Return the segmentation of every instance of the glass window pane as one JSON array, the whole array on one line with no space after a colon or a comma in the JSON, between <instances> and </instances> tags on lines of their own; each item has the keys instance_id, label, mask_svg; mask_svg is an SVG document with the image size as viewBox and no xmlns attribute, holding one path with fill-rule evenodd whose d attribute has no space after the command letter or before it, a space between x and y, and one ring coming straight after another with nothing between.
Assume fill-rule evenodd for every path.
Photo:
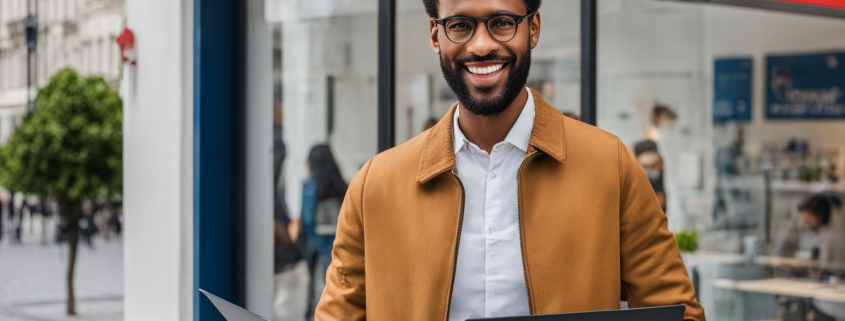
<instances>
[{"instance_id":1,"label":"glass window pane","mask_svg":"<svg viewBox=\"0 0 845 321\"><path fill-rule=\"evenodd\" d=\"M845 253L845 241L831 242L825 228L845 236L837 222L814 231L812 222L800 219L799 203L821 192L842 193L845 189L842 178L845 159L845 116L842 97L821 100L825 93L844 89L845 69L842 65L845 28L845 20L760 9L697 3L643 0L601 0L599 5L598 64L598 126L619 136L636 154L666 211L670 231L676 232L688 269L697 271L699 297L709 317L718 320L805 319L808 312L821 306L802 295L776 295L737 290L733 283L758 279L757 288L781 282L777 278L787 278L791 288L821 286L827 275L841 274L843 270L828 269L831 263L817 253L827 251ZM845 315L842 303L816 311L842 319Z\"/></svg>"},{"instance_id":2,"label":"glass window pane","mask_svg":"<svg viewBox=\"0 0 845 321\"><path fill-rule=\"evenodd\" d=\"M377 4L376 0L330 1L315 5L310 1L281 1L265 0L264 18L272 33L272 58L266 61L266 68L272 68L273 119L266 119L273 122L274 170L274 297L265 298L273 305L273 320L303 320L312 313L322 290L331 253L337 214L348 183L359 170L377 151ZM324 219L326 213L336 219Z\"/></svg>"}]
</instances>

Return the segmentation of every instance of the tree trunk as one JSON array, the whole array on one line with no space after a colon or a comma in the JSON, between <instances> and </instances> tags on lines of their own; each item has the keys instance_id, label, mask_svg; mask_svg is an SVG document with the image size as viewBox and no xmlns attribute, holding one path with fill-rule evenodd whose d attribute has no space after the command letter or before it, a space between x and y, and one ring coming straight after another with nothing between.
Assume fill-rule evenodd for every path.
<instances>
[{"instance_id":1,"label":"tree trunk","mask_svg":"<svg viewBox=\"0 0 845 321\"><path fill-rule=\"evenodd\" d=\"M79 233L79 222L81 211L81 203L70 201L60 201L60 212L67 222L67 239L69 247L69 253L66 280L66 289L67 293L66 310L67 315L76 315L75 308L74 281L75 264L76 258Z\"/></svg>"}]
</instances>

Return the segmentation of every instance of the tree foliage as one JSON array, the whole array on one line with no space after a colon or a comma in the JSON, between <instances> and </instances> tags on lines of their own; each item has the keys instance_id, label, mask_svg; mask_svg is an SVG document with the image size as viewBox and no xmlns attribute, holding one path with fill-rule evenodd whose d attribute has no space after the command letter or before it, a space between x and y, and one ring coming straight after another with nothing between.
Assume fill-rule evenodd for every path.
<instances>
[{"instance_id":1,"label":"tree foliage","mask_svg":"<svg viewBox=\"0 0 845 321\"><path fill-rule=\"evenodd\" d=\"M0 185L28 194L53 197L68 202L79 202L84 199L105 196L118 196L122 188L122 101L101 77L81 77L71 69L64 69L53 76L47 86L39 90L37 97L37 108L26 116L9 141L0 151Z\"/></svg>"}]
</instances>

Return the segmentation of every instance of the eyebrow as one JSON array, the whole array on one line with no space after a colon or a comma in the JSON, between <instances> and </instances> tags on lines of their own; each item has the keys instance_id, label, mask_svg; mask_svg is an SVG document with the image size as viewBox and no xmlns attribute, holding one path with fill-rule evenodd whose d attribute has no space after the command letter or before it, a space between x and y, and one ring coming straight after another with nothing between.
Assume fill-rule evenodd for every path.
<instances>
[{"instance_id":1,"label":"eyebrow","mask_svg":"<svg viewBox=\"0 0 845 321\"><path fill-rule=\"evenodd\" d=\"M504 14L521 15L509 10L498 10L500 11L496 11L485 16L487 16L499 14ZM461 14L457 14L453 15L449 15L443 18L460 16L465 17L474 17L472 16Z\"/></svg>"}]
</instances>

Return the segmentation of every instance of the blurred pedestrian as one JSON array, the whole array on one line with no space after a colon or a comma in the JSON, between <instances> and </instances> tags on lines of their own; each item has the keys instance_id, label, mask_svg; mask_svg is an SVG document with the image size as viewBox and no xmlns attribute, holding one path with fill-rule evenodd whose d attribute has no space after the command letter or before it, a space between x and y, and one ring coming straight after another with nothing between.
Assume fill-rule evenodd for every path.
<instances>
[{"instance_id":1,"label":"blurred pedestrian","mask_svg":"<svg viewBox=\"0 0 845 321\"><path fill-rule=\"evenodd\" d=\"M110 203L110 209L107 224L108 230L111 232L109 233L114 235L114 237L120 240L122 229L122 224L121 207L116 203Z\"/></svg>"},{"instance_id":2,"label":"blurred pedestrian","mask_svg":"<svg viewBox=\"0 0 845 321\"><path fill-rule=\"evenodd\" d=\"M41 244L48 244L48 230L49 222L52 217L53 211L51 201L49 197L45 197L40 200L41 204Z\"/></svg>"},{"instance_id":3,"label":"blurred pedestrian","mask_svg":"<svg viewBox=\"0 0 845 321\"><path fill-rule=\"evenodd\" d=\"M649 139L655 142L660 142L661 138L665 138L665 132L672 130L677 119L677 114L670 108L661 104L655 104L652 110L651 122L647 128L647 132L646 134Z\"/></svg>"},{"instance_id":4,"label":"blurred pedestrian","mask_svg":"<svg viewBox=\"0 0 845 321\"><path fill-rule=\"evenodd\" d=\"M309 178L304 182L302 190L302 234L305 258L308 263L309 271L312 281L309 285L309 311L313 311L316 307L325 285L325 273L331 261L331 254L337 226L337 221L341 205L347 189L347 184L343 178L329 146L325 145L316 145L310 150L307 166L309 173Z\"/></svg>"},{"instance_id":5,"label":"blurred pedestrian","mask_svg":"<svg viewBox=\"0 0 845 321\"><path fill-rule=\"evenodd\" d=\"M645 172L658 199L662 210L665 214L667 210L667 197L664 185L664 166L663 159L658 150L657 142L646 140L636 144L634 150L635 155L639 164Z\"/></svg>"},{"instance_id":6,"label":"blurred pedestrian","mask_svg":"<svg viewBox=\"0 0 845 321\"><path fill-rule=\"evenodd\" d=\"M79 232L81 237L85 244L91 248L93 248L93 244L92 239L93 235L97 232L97 226L94 220L93 203L90 199L83 202L82 211L82 215L79 220Z\"/></svg>"},{"instance_id":7,"label":"blurred pedestrian","mask_svg":"<svg viewBox=\"0 0 845 321\"><path fill-rule=\"evenodd\" d=\"M21 243L21 238L22 216L22 208L16 204L18 193L10 190L8 195L10 195L8 204L9 222L10 226L13 230L13 237L12 241L16 243Z\"/></svg>"},{"instance_id":8,"label":"blurred pedestrian","mask_svg":"<svg viewBox=\"0 0 845 321\"><path fill-rule=\"evenodd\" d=\"M282 132L279 120L274 127L274 233L274 278L275 290L273 302L274 315L276 320L306 321L308 301L307 293L308 289L308 268L303 259L301 249L297 245L298 226L300 226L299 217L291 217L286 205L284 197L284 188L283 163L286 155L285 146L282 139Z\"/></svg>"},{"instance_id":9,"label":"blurred pedestrian","mask_svg":"<svg viewBox=\"0 0 845 321\"><path fill-rule=\"evenodd\" d=\"M2 241L4 233L4 214L6 210L6 205L7 199L6 194L0 194L1 198L0 199L0 241Z\"/></svg>"}]
</instances>

